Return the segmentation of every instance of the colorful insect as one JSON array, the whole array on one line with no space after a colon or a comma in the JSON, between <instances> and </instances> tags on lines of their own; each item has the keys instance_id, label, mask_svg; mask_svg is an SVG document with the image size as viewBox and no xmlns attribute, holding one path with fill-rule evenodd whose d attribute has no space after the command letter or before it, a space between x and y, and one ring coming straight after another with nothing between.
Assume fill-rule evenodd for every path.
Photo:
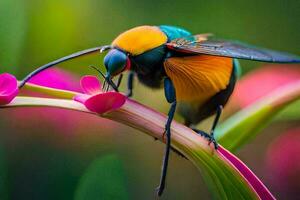
<instances>
[{"instance_id":1,"label":"colorful insect","mask_svg":"<svg viewBox=\"0 0 300 200\"><path fill-rule=\"evenodd\" d=\"M121 34L113 41L111 45L103 46L85 50L62 58L47 64L30 73L21 83L19 87L22 87L31 77L48 68L70 59L87 54L99 51L101 52L109 50L104 59L104 64L107 71L106 75L104 76L105 80L114 90L118 91L118 86L112 80L112 78L129 70L128 83L128 96L132 96L133 82L135 74L139 81L152 88L157 88L164 87L166 100L171 104L165 128L166 142L166 147L160 183L157 193L160 197L164 191L171 141L171 133L170 128L176 107L185 120L185 125L191 127L211 115L216 114L216 116L209 134L198 130L192 129L197 133L207 138L214 146L217 150L218 146L214 138L214 131L219 119L223 107L226 103L232 92L237 78L238 59L244 59L268 62L289 63L300 63L300 58L293 55L255 47L232 41L218 40L211 39L209 34L203 34L193 35L188 31L178 27L168 26L140 26L129 30Z\"/></svg>"}]
</instances>

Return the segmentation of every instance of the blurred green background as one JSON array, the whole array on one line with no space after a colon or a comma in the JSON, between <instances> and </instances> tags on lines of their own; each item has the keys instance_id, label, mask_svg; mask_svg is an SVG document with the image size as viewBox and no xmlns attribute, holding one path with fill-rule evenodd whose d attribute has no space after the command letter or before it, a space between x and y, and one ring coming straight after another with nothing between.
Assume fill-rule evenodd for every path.
<instances>
[{"instance_id":1,"label":"blurred green background","mask_svg":"<svg viewBox=\"0 0 300 200\"><path fill-rule=\"evenodd\" d=\"M204 1L200 0L184 1L178 0L166 1L162 0L142 1L134 0L130 1L72 0L0 0L0 73L6 72L13 73L20 79L40 65L76 51L109 43L121 32L133 27L146 24L152 25L169 24L183 27L194 33L210 32L221 38L238 40L265 47L300 54L300 1L295 0L285 1L280 0L228 1ZM164 146L151 138L135 130L116 123L79 113L46 108L24 108L20 109L0 110L0 199L149 199L153 199L159 179ZM211 199L201 179L201 175L190 162L172 153L170 164L166 191L162 199ZM275 123L256 139L238 152L238 156L260 177L277 197L284 197L282 193L274 188L264 168L265 153L267 146L273 138L287 128L297 126L299 121ZM153 91L136 83L134 98L163 112L167 112L168 106L165 102L162 91ZM93 64L103 69L101 56L95 55L65 63L62 67L82 75L95 73L86 66ZM245 73L262 63L241 61Z\"/></svg>"}]
</instances>

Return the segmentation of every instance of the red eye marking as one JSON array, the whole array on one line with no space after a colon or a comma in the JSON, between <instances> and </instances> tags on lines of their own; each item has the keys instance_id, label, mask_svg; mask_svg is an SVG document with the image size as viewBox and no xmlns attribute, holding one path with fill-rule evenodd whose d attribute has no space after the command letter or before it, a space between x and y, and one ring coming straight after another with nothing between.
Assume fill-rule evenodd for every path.
<instances>
[{"instance_id":1,"label":"red eye marking","mask_svg":"<svg viewBox=\"0 0 300 200\"><path fill-rule=\"evenodd\" d=\"M129 58L130 57L127 57L126 66L125 65L125 70L130 70L131 66L131 62Z\"/></svg>"}]
</instances>

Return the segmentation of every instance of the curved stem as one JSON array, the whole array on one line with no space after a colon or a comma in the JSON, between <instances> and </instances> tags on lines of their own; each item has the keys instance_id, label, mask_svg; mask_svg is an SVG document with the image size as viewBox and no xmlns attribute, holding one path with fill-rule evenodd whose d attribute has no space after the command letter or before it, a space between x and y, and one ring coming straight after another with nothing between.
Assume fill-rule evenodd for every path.
<instances>
[{"instance_id":1,"label":"curved stem","mask_svg":"<svg viewBox=\"0 0 300 200\"><path fill-rule=\"evenodd\" d=\"M78 94L79 93L75 92L66 90L57 89L48 87L41 86L36 84L29 83L27 83L21 88L25 90L26 90L40 93L50 95L54 97L68 99L74 99L72 98ZM21 82L17 83L20 84L20 83Z\"/></svg>"},{"instance_id":2,"label":"curved stem","mask_svg":"<svg viewBox=\"0 0 300 200\"><path fill-rule=\"evenodd\" d=\"M300 81L295 81L295 82L288 84L277 89L265 96L238 112L233 115L224 122L219 125L216 130L216 137L218 141L224 146L231 151L235 151L239 148L257 135L259 131L266 127L269 122L284 108L300 98Z\"/></svg>"},{"instance_id":3,"label":"curved stem","mask_svg":"<svg viewBox=\"0 0 300 200\"><path fill-rule=\"evenodd\" d=\"M209 188L216 199L259 199L259 197L255 190L249 182L233 164L223 157L225 156L219 151L215 151L213 145L209 146L206 139L196 134L189 128L174 121L171 126L172 136L172 147L176 149L190 160L201 172ZM166 116L152 109L131 100L127 100L125 104L120 109L103 114L101 116L112 120L117 121L137 129L162 141L166 118ZM9 104L4 106L0 106L0 108L27 106L48 106L74 110L87 113L99 115L88 110L81 104L77 102L68 100L40 98L26 97L17 97Z\"/></svg>"}]
</instances>

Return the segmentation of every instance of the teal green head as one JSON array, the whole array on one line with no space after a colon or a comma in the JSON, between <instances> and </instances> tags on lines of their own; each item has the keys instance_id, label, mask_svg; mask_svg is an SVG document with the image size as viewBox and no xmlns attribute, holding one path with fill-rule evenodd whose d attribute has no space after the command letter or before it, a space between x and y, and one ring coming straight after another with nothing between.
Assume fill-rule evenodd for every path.
<instances>
[{"instance_id":1,"label":"teal green head","mask_svg":"<svg viewBox=\"0 0 300 200\"><path fill-rule=\"evenodd\" d=\"M107 74L106 72L106 77L109 78L116 76L121 73L129 67L130 63L128 56L123 51L116 49L111 49L104 58L104 64L106 68Z\"/></svg>"}]
</instances>

